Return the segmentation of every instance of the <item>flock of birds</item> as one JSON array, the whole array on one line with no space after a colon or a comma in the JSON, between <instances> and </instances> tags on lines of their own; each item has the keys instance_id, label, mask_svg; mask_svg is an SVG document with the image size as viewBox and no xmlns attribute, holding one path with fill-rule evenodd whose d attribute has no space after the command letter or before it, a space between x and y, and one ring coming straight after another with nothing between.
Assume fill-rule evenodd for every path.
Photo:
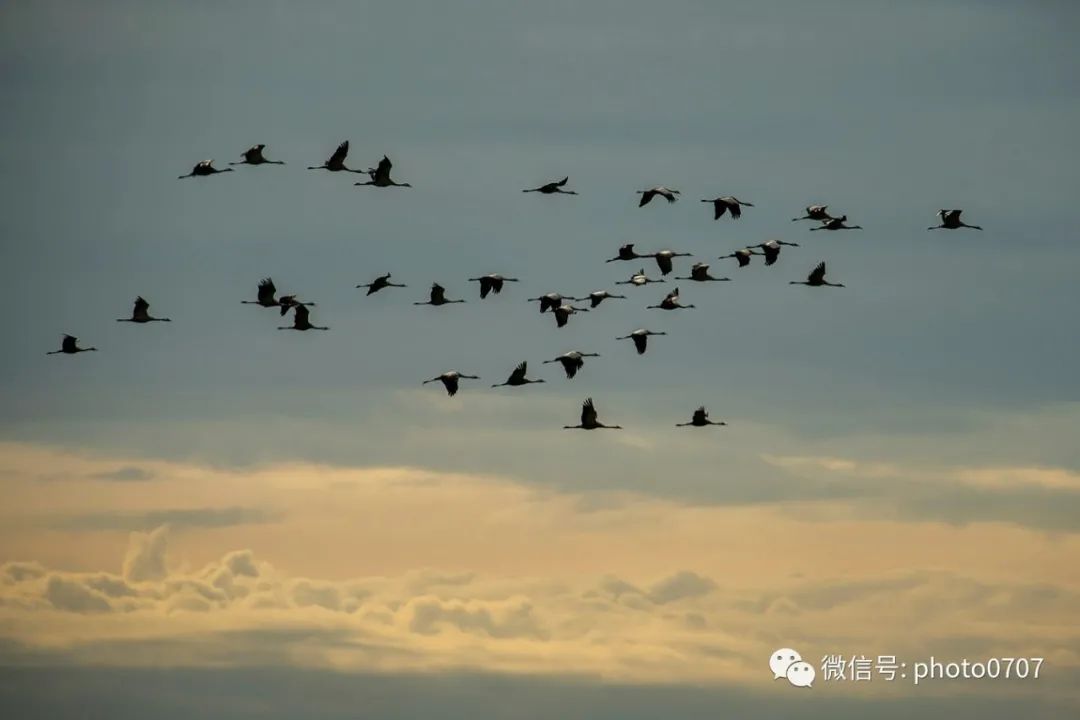
<instances>
[{"instance_id":1,"label":"flock of birds","mask_svg":"<svg viewBox=\"0 0 1080 720\"><path fill-rule=\"evenodd\" d=\"M269 276L258 283L256 299L240 301L266 308L278 308L282 318L292 311L293 324L278 327L282 330L330 330L312 323L309 308L317 303L299 300L296 294L279 295L274 282ZM552 312L558 327L564 327L574 314L597 308L604 300L628 298L606 290L596 290L581 298L552 292L528 300L539 303L540 313ZM307 169L367 175L368 180L354 185L378 187L413 187L391 178L392 162L385 154L375 167L362 170L346 167L350 142L342 142L324 163ZM210 176L233 171L233 165L282 165L286 163L265 158L265 144L257 144L242 153L242 160L222 169L215 168L212 160L201 161L179 179ZM662 277L674 272L674 259L692 255L668 249L645 253L637 252L632 242L620 247L617 254L605 262L653 259ZM763 256L766 267L776 264L783 246L798 247L799 243L772 240L740 249L717 259L735 259L739 268L748 266L754 256ZM832 216L827 205L807 205L805 214L791 221L811 220L820 223L810 230L862 230L860 225L849 225L847 215ZM713 206L714 221L727 215L736 220L742 216L743 208L755 206L732 196L700 200ZM586 359L600 354L573 350L542 362L561 364L567 379L573 379L584 366ZM563 426L567 429L623 429L619 426L601 423L592 397L582 403L579 424ZM519 282L518 278L489 274L468 279L479 284L480 299L502 292L505 282ZM963 222L960 209L941 209L938 213L940 222L927 230L983 229ZM151 316L149 302L140 296L135 299L131 316L116 321L134 323L171 322L170 318ZM441 382L449 396L458 394L461 379L478 380L479 376L449 370L421 383ZM515 387L546 382L538 378L529 378L527 362L519 363L505 381L491 387ZM674 204L681 192L661 185L639 191L639 208L647 205L658 196ZM845 287L826 279L826 263L820 261L804 279L789 282L813 287ZM709 263L695 262L687 275L674 278L691 282L726 282L731 278L711 276ZM666 332L641 328L615 339L632 341L638 354L646 353L650 336L665 336ZM449 299L442 284L432 283L427 300L413 303L419 305L440 306L467 302L463 299ZM657 304L645 307L669 311L692 309L695 305L681 303L679 287L675 287ZM565 178L522 191L526 193L577 195L577 191L565 188L570 178ZM355 288L365 288L368 296L389 288L408 287L392 281L389 272ZM94 347L79 347L77 337L64 334L60 349L48 353L74 355L98 350ZM711 421L706 407L698 407L689 421L675 427L726 426L725 422ZM666 282L665 277L649 278L643 267L618 284L639 287ZM577 307L574 302L589 302L589 307Z\"/></svg>"}]
</instances>

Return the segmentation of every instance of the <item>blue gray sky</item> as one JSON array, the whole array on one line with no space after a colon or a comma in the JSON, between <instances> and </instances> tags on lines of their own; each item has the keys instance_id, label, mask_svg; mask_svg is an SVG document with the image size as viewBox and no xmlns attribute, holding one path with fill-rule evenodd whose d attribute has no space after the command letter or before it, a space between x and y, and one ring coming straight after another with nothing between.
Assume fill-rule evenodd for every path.
<instances>
[{"instance_id":1,"label":"blue gray sky","mask_svg":"<svg viewBox=\"0 0 1080 720\"><path fill-rule=\"evenodd\" d=\"M530 597L550 642L582 611L563 590L530 594L531 581L592 587L611 574L642 587L687 570L712 579L717 604L685 609L708 618L781 596L798 604L791 582L880 582L941 571L910 603L967 582L1015 597L1073 597L1080 512L1080 338L1075 330L1080 255L1074 229L1080 11L1071 2L673 2L506 3L60 2L8 2L0 11L0 196L0 279L11 302L0 366L0 478L9 496L0 562L38 562L40 587L19 589L4 607L44 608L38 620L4 616L36 631L9 633L12 667L49 637L76 635L81 611L119 603L84 574L109 571L129 583L172 582L241 549L277 568L284 606L298 609L297 579L401 578L421 568L478 573L501 590L432 591L439 602L505 602ZM655 263L603 263L623 244L690 252L732 283L678 285L693 311L647 311L672 285L634 289L559 328L525 299L551 290L584 295ZM244 305L263 276L309 300L326 333L277 332L277 312ZM386 152L409 190L352 187L359 176L306 171L348 138L351 167L369 167ZM1048 610L1033 600L1018 607L1011 633L1073 673L1080 664L1075 630L1042 636L1026 624ZM409 692L431 692L444 707L474 701L409 662L345 662L354 672L398 671ZM732 558L735 530L680 531L641 560L628 549L687 514L744 530L750 560ZM782 563L754 534L786 526L822 536L801 569ZM511 521L448 544L444 535L503 515L493 495L528 515L543 505L549 537L527 537ZM175 179L205 157L222 167L255 142L285 163L203 179ZM141 579L117 563L157 530L169 537L168 573ZM679 668L600 667L565 648L581 676L679 684ZM868 549L847 563L829 557L865 533L904 537L917 552L887 560ZM791 221L809 203L826 203L866 229L828 234ZM793 242L773 268L715 258L770 237ZM563 433L587 395L624 434ZM130 634L161 639L151 618L176 609L137 605L148 617L94 639L108 649ZM347 527L365 489L406 486L407 490L363 498L390 537ZM758 694L734 659L692 680ZM699 200L729 193L754 203L739 220L715 220ZM421 381L452 368L482 376L453 399ZM927 232L939 207L958 207L985 231ZM439 660L440 671L502 672L497 642L480 658ZM572 348L600 352L572 382L545 360ZM140 293L171 323L141 327L116 322ZM69 645L63 663L123 667L123 653ZM713 433L674 430L702 402L730 426ZM522 279L484 302L467 278L491 271ZM641 326L669 332L640 357L616 337ZM733 657L751 656L766 630L725 628ZM638 208L636 191L660 183L681 190L681 201ZM545 385L490 390L522 359ZM791 287L822 259L843 289ZM579 197L546 197L518 192L566 175ZM353 287L387 271L409 286L368 297ZM237 648L234 702L261 691ZM415 308L435 280L468 304ZM1009 541L1017 551L998 561L973 560L976 544ZM47 358L66 332L101 352ZM930 627L914 651L970 647ZM374 596L396 609L424 599L403 586ZM526 671L558 685L535 647L524 649ZM583 545L597 555L561 566L557 558ZM296 658L289 661L305 674L335 663ZM193 675L228 650L191 657ZM590 688L581 701L602 708L608 695ZM597 619L618 647L620 621ZM479 488L472 508L449 490ZM56 602L72 582L80 602ZM345 485L362 494L330 502ZM132 589L139 602L165 591ZM1013 713L996 703L980 716Z\"/></svg>"}]
</instances>

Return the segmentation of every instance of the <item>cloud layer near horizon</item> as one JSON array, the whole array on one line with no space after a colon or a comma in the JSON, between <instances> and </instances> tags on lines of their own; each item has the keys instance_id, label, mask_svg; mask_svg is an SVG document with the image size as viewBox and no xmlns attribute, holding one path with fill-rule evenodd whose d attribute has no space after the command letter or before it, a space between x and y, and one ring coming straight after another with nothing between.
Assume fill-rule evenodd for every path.
<instances>
[{"instance_id":1,"label":"cloud layer near horizon","mask_svg":"<svg viewBox=\"0 0 1080 720\"><path fill-rule=\"evenodd\" d=\"M295 463L242 471L156 461L84 456L42 447L6 445L3 485L33 522L8 522L0 535L8 562L0 568L0 635L23 651L92 664L235 666L264 663L353 671L491 671L549 675L563 673L631 682L768 684L762 661L777 646L801 646L808 655L833 653L921 657L1042 656L1059 679L1080 669L1080 637L1074 621L1080 598L1076 534L1051 534L1013 524L979 522L958 526L939 522L855 517L851 505L836 499L769 506L690 506L637 493L556 493L506 479L405 468L336 468ZM937 473L955 483L1070 486L1074 479L1063 471L988 468ZM905 469L881 462L867 467L843 458L773 457L773 464L872 480L903 475ZM137 468L150 479L136 483L113 479L110 469ZM165 512L178 520L173 526L151 526Z\"/></svg>"}]
</instances>

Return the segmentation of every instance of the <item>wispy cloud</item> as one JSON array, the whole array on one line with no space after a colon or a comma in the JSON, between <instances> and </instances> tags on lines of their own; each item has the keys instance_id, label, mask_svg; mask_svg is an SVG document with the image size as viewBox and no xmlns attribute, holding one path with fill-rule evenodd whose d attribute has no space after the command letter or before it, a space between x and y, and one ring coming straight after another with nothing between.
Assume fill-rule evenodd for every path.
<instances>
[{"instance_id":1,"label":"wispy cloud","mask_svg":"<svg viewBox=\"0 0 1080 720\"><path fill-rule=\"evenodd\" d=\"M231 506L226 507L168 508L158 509L141 512L100 512L44 516L28 519L54 529L80 531L116 530L120 531L149 530L161 525L169 525L179 528L219 528L276 522L281 517L280 513L256 507Z\"/></svg>"},{"instance_id":2,"label":"wispy cloud","mask_svg":"<svg viewBox=\"0 0 1080 720\"><path fill-rule=\"evenodd\" d=\"M93 473L88 476L93 479L100 480L123 482L143 482L151 480L155 477L153 472L145 468L133 465L127 465L113 470L109 470Z\"/></svg>"},{"instance_id":3,"label":"wispy cloud","mask_svg":"<svg viewBox=\"0 0 1080 720\"><path fill-rule=\"evenodd\" d=\"M852 506L881 517L934 520L960 524L972 522L1009 522L1052 531L1080 531L1080 473L1064 468L1042 467L909 465L826 456L765 456L764 461L799 476L803 481L822 484L847 494Z\"/></svg>"}]
</instances>

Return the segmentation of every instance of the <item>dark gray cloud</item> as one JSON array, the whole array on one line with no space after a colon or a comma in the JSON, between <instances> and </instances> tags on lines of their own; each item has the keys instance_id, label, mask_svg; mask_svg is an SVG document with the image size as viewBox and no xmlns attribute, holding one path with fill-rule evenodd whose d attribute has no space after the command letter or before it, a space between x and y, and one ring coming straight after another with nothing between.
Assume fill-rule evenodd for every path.
<instances>
[{"instance_id":1,"label":"dark gray cloud","mask_svg":"<svg viewBox=\"0 0 1080 720\"><path fill-rule=\"evenodd\" d=\"M906 520L936 520L959 525L978 522L1006 522L1049 531L1074 532L1080 531L1080 491L1034 487L1006 488L979 488L955 486L920 488L908 497L900 497L898 502L891 502L894 498L883 497L876 509L884 516L893 515Z\"/></svg>"},{"instance_id":2,"label":"dark gray cloud","mask_svg":"<svg viewBox=\"0 0 1080 720\"><path fill-rule=\"evenodd\" d=\"M34 321L9 328L10 352L0 357L0 435L162 447L222 462L259 461L269 454L332 458L354 454L358 414L393 437L379 452L405 458L422 450L415 416L362 411L386 388L407 388L451 365L489 374L578 345L604 353L571 384L555 375L572 411L584 392L608 398L631 387L640 397L642 432L659 434L703 399L731 422L761 422L816 441L856 434L964 430L972 408L1012 413L1080 397L1079 342L1046 309L1080 302L1071 219L1078 169L1059 160L1080 117L1071 69L1078 53L1069 33L1078 11L1068 4L931 3L853 6L848 2L660 6L639 0L620 5L510 7L486 1L461 9L429 3L422 12L389 6L275 7L252 33L247 8L144 5L107 0L91 15L72 2L27 3L9 9L0 32L0 64L21 69L5 84L0 191L10 200L2 237L16 238L0 279L14 296L35 298ZM685 249L706 258L773 235L803 241L771 269L753 264L723 288L682 288L699 309L685 317L647 318L640 295L557 330L521 300L558 279L568 292L608 285L625 273L600 261L623 240ZM321 337L276 332L271 314L238 304L265 275L320 302L316 316L335 328ZM388 152L414 191L360 192L337 177L301 171L347 136L360 165ZM457 293L490 264L523 277L507 295L445 313L409 305L426 283L438 279ZM202 156L225 162L257 139L291 164L182 184L174 177ZM810 201L828 202L868 227L863 236L819 238L788 218ZM713 222L690 195L743 192L759 206L737 222ZM941 204L960 205L988 229L978 236L925 232ZM655 319L672 333L643 359L615 342L614 335ZM820 293L785 285L821 258L849 285L844 293ZM679 184L687 201L668 208L634 208L633 189L655 181ZM174 323L134 328L112 322L141 291ZM580 198L522 197L517 187L570 173ZM103 348L93 357L43 358L65 329ZM364 299L352 285L388 269L412 288ZM281 434L274 429L294 417L318 417L340 431L325 437ZM483 428L524 427L534 409L524 403L481 416ZM262 446L207 427L217 418L276 436ZM373 57L395 57L392 71L355 75ZM71 157L63 184L42 157ZM317 251L296 253L295 237L317 234ZM739 74L717 87L716 68L737 68ZM1053 263L1030 263L1031 252L1052 253ZM376 113L370 98L391 98ZM523 441L531 458L544 449Z\"/></svg>"},{"instance_id":3,"label":"dark gray cloud","mask_svg":"<svg viewBox=\"0 0 1080 720\"><path fill-rule=\"evenodd\" d=\"M437 717L449 720L545 720L556 717L571 720L652 720L657 717L712 720L720 715L756 719L788 717L804 720L909 720L912 716L941 717L953 720L1000 720L1017 717L1054 720L1074 715L1076 707L1047 693L1052 687L1061 688L1067 678L1045 678L1038 689L1013 695L998 693L943 696L930 689L908 688L894 696L864 697L842 696L827 685L816 685L810 692L777 685L758 692L728 685L709 686L619 685L568 678L536 678L473 674L368 675L269 667L212 670L119 668L12 667L5 662L5 682L0 684L0 704L16 717L82 718L88 708L116 720L137 720L151 715L162 720L188 720L209 715L222 720L292 720L309 717L354 720L358 712L370 719ZM27 658L17 647L0 648L3 657Z\"/></svg>"}]
</instances>

